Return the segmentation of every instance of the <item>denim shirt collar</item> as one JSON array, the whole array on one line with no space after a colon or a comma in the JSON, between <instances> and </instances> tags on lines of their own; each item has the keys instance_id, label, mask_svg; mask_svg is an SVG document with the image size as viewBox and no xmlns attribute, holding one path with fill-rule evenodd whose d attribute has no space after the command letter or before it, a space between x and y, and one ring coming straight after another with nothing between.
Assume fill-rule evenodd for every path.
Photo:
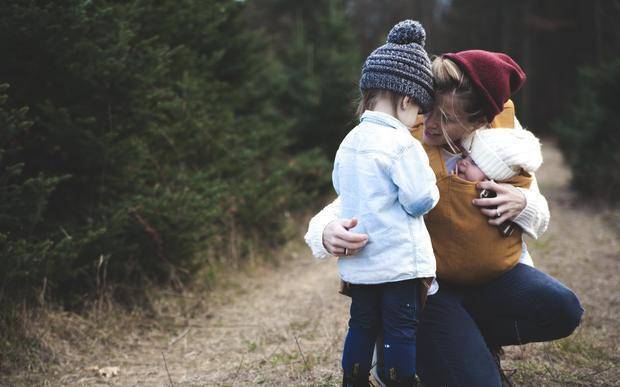
<instances>
[{"instance_id":1,"label":"denim shirt collar","mask_svg":"<svg viewBox=\"0 0 620 387\"><path fill-rule=\"evenodd\" d=\"M409 129L400 121L396 118L388 114L381 112L366 110L360 118L360 122L365 122L374 123L379 125L391 127L395 129L405 129L409 133Z\"/></svg>"}]
</instances>

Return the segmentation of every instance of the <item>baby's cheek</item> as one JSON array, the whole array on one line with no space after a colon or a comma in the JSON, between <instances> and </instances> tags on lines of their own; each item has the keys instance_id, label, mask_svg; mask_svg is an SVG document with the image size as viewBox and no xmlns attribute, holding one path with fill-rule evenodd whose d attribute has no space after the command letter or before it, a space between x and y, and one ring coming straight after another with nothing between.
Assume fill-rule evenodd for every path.
<instances>
[{"instance_id":1,"label":"baby's cheek","mask_svg":"<svg viewBox=\"0 0 620 387\"><path fill-rule=\"evenodd\" d=\"M475 181L482 181L486 179L486 175L477 167L474 167L470 168L470 173Z\"/></svg>"}]
</instances>

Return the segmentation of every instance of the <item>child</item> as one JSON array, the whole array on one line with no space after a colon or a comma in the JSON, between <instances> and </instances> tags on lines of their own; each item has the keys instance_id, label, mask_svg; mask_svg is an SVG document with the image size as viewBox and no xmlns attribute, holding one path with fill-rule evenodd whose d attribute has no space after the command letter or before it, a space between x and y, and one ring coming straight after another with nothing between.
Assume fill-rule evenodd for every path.
<instances>
[{"instance_id":1,"label":"child","mask_svg":"<svg viewBox=\"0 0 620 387\"><path fill-rule=\"evenodd\" d=\"M449 260L438 258L438 271L444 281L462 285L473 285L486 282L499 276L516 265L523 251L522 230L518 229L509 235L503 235L496 226L489 225L487 216L483 215L471 202L480 195L475 183L488 179L511 184L517 187L528 188L532 181L531 173L535 172L542 163L542 158L540 142L531 132L521 129L493 128L495 129L479 129L462 141L463 148L470 153L466 158L458 161L454 170L449 172L453 178L448 206L444 206L443 211L449 211L453 222L463 231L433 245L436 257L450 257ZM437 216L437 209L428 216ZM502 215L498 207L496 216ZM431 157L432 164L437 158Z\"/></svg>"},{"instance_id":2,"label":"child","mask_svg":"<svg viewBox=\"0 0 620 387\"><path fill-rule=\"evenodd\" d=\"M424 49L425 32L420 23L406 19L393 27L388 36L387 43L370 54L363 67L360 82L362 97L359 111L361 115L360 124L346 136L336 154L333 173L333 185L342 202L342 217L357 218L359 224L351 230L369 235L368 245L355 256L348 256L346 251L338 260L341 279L349 284L348 293L352 298L349 326L342 357L343 386L367 386L375 340L380 332L383 336L384 379L394 384L411 385L415 379L416 349L416 328L420 307L419 279L435 277L435 260L429 235L422 217L437 204L439 196L434 173L430 167L428 158L420 142L412 137L409 130L415 123L419 112L427 112L433 103L433 81L428 57Z\"/></svg>"}]
</instances>

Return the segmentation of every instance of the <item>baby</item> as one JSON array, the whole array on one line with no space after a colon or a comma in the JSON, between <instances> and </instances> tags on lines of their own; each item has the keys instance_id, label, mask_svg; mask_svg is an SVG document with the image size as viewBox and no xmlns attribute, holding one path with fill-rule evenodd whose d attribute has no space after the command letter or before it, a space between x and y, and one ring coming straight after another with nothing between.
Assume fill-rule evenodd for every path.
<instances>
[{"instance_id":1,"label":"baby","mask_svg":"<svg viewBox=\"0 0 620 387\"><path fill-rule=\"evenodd\" d=\"M472 205L472 200L479 197L480 193L475 184L483 180L493 180L522 188L528 188L533 180L531 174L537 170L542 162L540 141L530 132L523 129L495 128L491 129L479 129L462 141L463 148L469 152L468 156L456 163L456 167L441 179L450 179L450 196L443 199L447 204L438 210L431 211L427 217L438 216L435 211L444 211L443 215L450 220L449 226L429 221L429 232L434 233L448 232L453 226L463 232L451 234L450 238L442 239L442 243L432 243L436 257L449 257L450 259L437 259L437 271L441 274L440 279L457 284L472 285L483 283L498 277L518 263L523 250L521 229L517 227L513 232L507 233L495 226L488 224L488 217L482 214L477 206Z\"/></svg>"},{"instance_id":2,"label":"baby","mask_svg":"<svg viewBox=\"0 0 620 387\"><path fill-rule=\"evenodd\" d=\"M467 157L458 161L454 172L462 179L473 182L479 182L485 180L493 180L499 182L504 182L524 172L530 174L536 171L542 163L542 156L540 142L532 133L524 129L480 129L463 141L463 146L470 152Z\"/></svg>"}]
</instances>

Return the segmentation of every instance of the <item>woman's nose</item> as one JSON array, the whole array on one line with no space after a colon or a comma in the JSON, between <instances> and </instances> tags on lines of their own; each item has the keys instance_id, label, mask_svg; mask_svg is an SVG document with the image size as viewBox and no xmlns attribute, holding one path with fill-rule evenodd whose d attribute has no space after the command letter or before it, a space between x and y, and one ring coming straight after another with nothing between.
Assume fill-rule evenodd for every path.
<instances>
[{"instance_id":1,"label":"woman's nose","mask_svg":"<svg viewBox=\"0 0 620 387\"><path fill-rule=\"evenodd\" d=\"M436 114L435 115L432 111L424 115L424 124L426 128L430 129L434 129L437 127L437 123Z\"/></svg>"}]
</instances>

